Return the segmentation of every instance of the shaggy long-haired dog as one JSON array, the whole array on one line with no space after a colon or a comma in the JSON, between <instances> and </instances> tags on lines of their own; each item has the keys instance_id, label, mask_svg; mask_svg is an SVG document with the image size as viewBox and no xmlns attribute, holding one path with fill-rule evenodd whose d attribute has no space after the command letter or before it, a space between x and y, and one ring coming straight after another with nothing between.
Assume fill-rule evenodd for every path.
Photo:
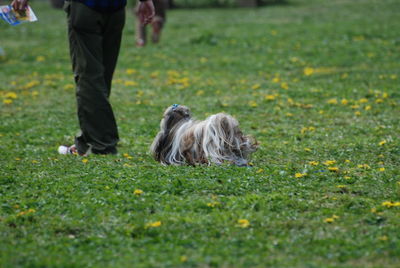
<instances>
[{"instance_id":1,"label":"shaggy long-haired dog","mask_svg":"<svg viewBox=\"0 0 400 268\"><path fill-rule=\"evenodd\" d=\"M188 164L192 165L201 164L209 164L213 163L218 164L227 161L239 166L244 166L248 165L248 158L251 153L255 152L258 146L257 142L249 136L244 136L239 127L238 121L231 116L223 113L219 113L211 116L203 121L196 121L192 119L190 111L188 107L175 104L166 109L160 124L160 131L157 135L151 146L151 151L155 159L165 165L177 165Z\"/></svg>"}]
</instances>

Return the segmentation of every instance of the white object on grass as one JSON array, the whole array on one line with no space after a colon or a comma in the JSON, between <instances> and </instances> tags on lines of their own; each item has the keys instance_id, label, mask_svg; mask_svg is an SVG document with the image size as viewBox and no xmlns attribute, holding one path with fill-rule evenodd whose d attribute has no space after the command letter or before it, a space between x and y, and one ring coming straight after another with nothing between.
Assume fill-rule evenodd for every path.
<instances>
[{"instance_id":1,"label":"white object on grass","mask_svg":"<svg viewBox=\"0 0 400 268\"><path fill-rule=\"evenodd\" d=\"M69 153L69 147L62 145L58 147L58 153L64 155L70 154Z\"/></svg>"}]
</instances>

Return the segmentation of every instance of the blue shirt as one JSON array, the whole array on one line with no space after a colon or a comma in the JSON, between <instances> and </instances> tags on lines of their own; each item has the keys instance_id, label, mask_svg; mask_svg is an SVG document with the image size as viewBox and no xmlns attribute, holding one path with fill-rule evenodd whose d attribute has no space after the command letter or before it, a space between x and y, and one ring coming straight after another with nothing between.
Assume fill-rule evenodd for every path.
<instances>
[{"instance_id":1,"label":"blue shirt","mask_svg":"<svg viewBox=\"0 0 400 268\"><path fill-rule=\"evenodd\" d=\"M127 0L71 0L74 1L79 2L87 6L88 7L93 9L99 12L106 13L111 13L119 10L125 7L127 2Z\"/></svg>"}]
</instances>

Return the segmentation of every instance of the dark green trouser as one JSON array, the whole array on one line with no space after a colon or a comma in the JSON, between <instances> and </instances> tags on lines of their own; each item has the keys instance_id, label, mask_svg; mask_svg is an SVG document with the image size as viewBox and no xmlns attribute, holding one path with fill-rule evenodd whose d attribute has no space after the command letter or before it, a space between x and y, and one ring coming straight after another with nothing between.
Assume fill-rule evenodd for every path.
<instances>
[{"instance_id":1,"label":"dark green trouser","mask_svg":"<svg viewBox=\"0 0 400 268\"><path fill-rule=\"evenodd\" d=\"M65 9L68 15L68 34L70 46L70 52L75 80L77 88L76 93L78 112L78 116L81 132L75 139L75 143L80 154L85 153L91 146L93 153L116 153L116 146L119 139L117 126L111 105L109 99L111 88L112 77L115 69L119 52L123 27L125 22L125 8L113 13L99 13L78 2L66 2Z\"/></svg>"}]
</instances>

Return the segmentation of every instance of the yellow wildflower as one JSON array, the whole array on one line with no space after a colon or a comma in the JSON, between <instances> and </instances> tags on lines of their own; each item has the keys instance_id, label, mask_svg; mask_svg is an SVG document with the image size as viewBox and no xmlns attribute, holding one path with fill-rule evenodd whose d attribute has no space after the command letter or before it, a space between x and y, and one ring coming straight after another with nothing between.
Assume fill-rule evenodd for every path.
<instances>
[{"instance_id":1,"label":"yellow wildflower","mask_svg":"<svg viewBox=\"0 0 400 268\"><path fill-rule=\"evenodd\" d=\"M322 163L325 165L328 166L335 164L337 162L334 160L328 160Z\"/></svg>"},{"instance_id":2,"label":"yellow wildflower","mask_svg":"<svg viewBox=\"0 0 400 268\"><path fill-rule=\"evenodd\" d=\"M88 161L88 159L84 158L86 159L82 159L82 162L86 164Z\"/></svg>"},{"instance_id":3,"label":"yellow wildflower","mask_svg":"<svg viewBox=\"0 0 400 268\"><path fill-rule=\"evenodd\" d=\"M300 178L306 176L308 175L305 173L295 173L295 178Z\"/></svg>"},{"instance_id":4,"label":"yellow wildflower","mask_svg":"<svg viewBox=\"0 0 400 268\"><path fill-rule=\"evenodd\" d=\"M379 104L379 103L383 103L383 99L376 99L376 101L375 102Z\"/></svg>"},{"instance_id":5,"label":"yellow wildflower","mask_svg":"<svg viewBox=\"0 0 400 268\"><path fill-rule=\"evenodd\" d=\"M275 76L272 80L273 83L279 83L280 82L280 78L276 76L276 78Z\"/></svg>"},{"instance_id":6,"label":"yellow wildflower","mask_svg":"<svg viewBox=\"0 0 400 268\"><path fill-rule=\"evenodd\" d=\"M394 207L400 207L400 202L396 202L386 201L382 203L382 206L389 207L387 208Z\"/></svg>"},{"instance_id":7,"label":"yellow wildflower","mask_svg":"<svg viewBox=\"0 0 400 268\"><path fill-rule=\"evenodd\" d=\"M204 95L205 91L204 93L204 90L199 90L196 92L196 96L200 96Z\"/></svg>"},{"instance_id":8,"label":"yellow wildflower","mask_svg":"<svg viewBox=\"0 0 400 268\"><path fill-rule=\"evenodd\" d=\"M363 168L368 169L372 168L367 164L360 164L359 163L358 168Z\"/></svg>"},{"instance_id":9,"label":"yellow wildflower","mask_svg":"<svg viewBox=\"0 0 400 268\"><path fill-rule=\"evenodd\" d=\"M46 86L55 87L56 85L56 83L54 81L50 80L45 80L43 84Z\"/></svg>"},{"instance_id":10,"label":"yellow wildflower","mask_svg":"<svg viewBox=\"0 0 400 268\"><path fill-rule=\"evenodd\" d=\"M366 111L372 110L370 109L373 108L369 105L364 108Z\"/></svg>"},{"instance_id":11,"label":"yellow wildflower","mask_svg":"<svg viewBox=\"0 0 400 268\"><path fill-rule=\"evenodd\" d=\"M138 90L136 94L136 98L137 96L138 98L143 96L144 95L144 91L140 90Z\"/></svg>"},{"instance_id":12,"label":"yellow wildflower","mask_svg":"<svg viewBox=\"0 0 400 268\"><path fill-rule=\"evenodd\" d=\"M258 174L263 172L265 170L261 169L259 169L255 172Z\"/></svg>"},{"instance_id":13,"label":"yellow wildflower","mask_svg":"<svg viewBox=\"0 0 400 268\"><path fill-rule=\"evenodd\" d=\"M135 189L133 193L135 194L133 195L139 195L143 194L143 191L140 189Z\"/></svg>"},{"instance_id":14,"label":"yellow wildflower","mask_svg":"<svg viewBox=\"0 0 400 268\"><path fill-rule=\"evenodd\" d=\"M304 148L304 151L309 152L313 151L309 148Z\"/></svg>"},{"instance_id":15,"label":"yellow wildflower","mask_svg":"<svg viewBox=\"0 0 400 268\"><path fill-rule=\"evenodd\" d=\"M187 256L181 256L180 259L181 262L187 262L188 259Z\"/></svg>"},{"instance_id":16,"label":"yellow wildflower","mask_svg":"<svg viewBox=\"0 0 400 268\"><path fill-rule=\"evenodd\" d=\"M289 89L288 83L284 82L282 82L280 86L281 86L282 89L287 90Z\"/></svg>"},{"instance_id":17,"label":"yellow wildflower","mask_svg":"<svg viewBox=\"0 0 400 268\"><path fill-rule=\"evenodd\" d=\"M38 80L33 80L27 83L23 86L23 89L29 89L34 87L41 84L40 83Z\"/></svg>"},{"instance_id":18,"label":"yellow wildflower","mask_svg":"<svg viewBox=\"0 0 400 268\"><path fill-rule=\"evenodd\" d=\"M124 153L123 156L128 159L132 159L133 157L128 154L129 153Z\"/></svg>"},{"instance_id":19,"label":"yellow wildflower","mask_svg":"<svg viewBox=\"0 0 400 268\"><path fill-rule=\"evenodd\" d=\"M10 99L16 99L17 98L17 94L13 92L9 92L5 94L4 97Z\"/></svg>"},{"instance_id":20,"label":"yellow wildflower","mask_svg":"<svg viewBox=\"0 0 400 268\"><path fill-rule=\"evenodd\" d=\"M266 95L265 97L265 101L266 100L270 101L275 100L276 96L274 95Z\"/></svg>"},{"instance_id":21,"label":"yellow wildflower","mask_svg":"<svg viewBox=\"0 0 400 268\"><path fill-rule=\"evenodd\" d=\"M14 101L11 99L5 99L4 98L3 103L7 105L12 103Z\"/></svg>"},{"instance_id":22,"label":"yellow wildflower","mask_svg":"<svg viewBox=\"0 0 400 268\"><path fill-rule=\"evenodd\" d=\"M37 62L41 62L45 61L45 57L43 56L37 56L36 59Z\"/></svg>"},{"instance_id":23,"label":"yellow wildflower","mask_svg":"<svg viewBox=\"0 0 400 268\"><path fill-rule=\"evenodd\" d=\"M74 85L72 84L67 84L62 88L65 90L69 90L74 88Z\"/></svg>"},{"instance_id":24,"label":"yellow wildflower","mask_svg":"<svg viewBox=\"0 0 400 268\"><path fill-rule=\"evenodd\" d=\"M126 71L126 75L127 73L128 75L137 73L137 70L133 69L127 69Z\"/></svg>"},{"instance_id":25,"label":"yellow wildflower","mask_svg":"<svg viewBox=\"0 0 400 268\"><path fill-rule=\"evenodd\" d=\"M341 104L346 105L348 104L348 100L346 99L342 99L341 102Z\"/></svg>"},{"instance_id":26,"label":"yellow wildflower","mask_svg":"<svg viewBox=\"0 0 400 268\"><path fill-rule=\"evenodd\" d=\"M327 218L323 220L325 221L323 222L328 223L332 223L336 220L333 218Z\"/></svg>"},{"instance_id":27,"label":"yellow wildflower","mask_svg":"<svg viewBox=\"0 0 400 268\"><path fill-rule=\"evenodd\" d=\"M155 71L151 73L150 75L151 79L152 77L153 79L158 77L159 75L159 71Z\"/></svg>"},{"instance_id":28,"label":"yellow wildflower","mask_svg":"<svg viewBox=\"0 0 400 268\"><path fill-rule=\"evenodd\" d=\"M384 169L386 168L383 167L379 168L380 173L381 172L384 172L386 170Z\"/></svg>"},{"instance_id":29,"label":"yellow wildflower","mask_svg":"<svg viewBox=\"0 0 400 268\"><path fill-rule=\"evenodd\" d=\"M359 103L367 103L368 101L368 99L367 98L363 98L359 100Z\"/></svg>"},{"instance_id":30,"label":"yellow wildflower","mask_svg":"<svg viewBox=\"0 0 400 268\"><path fill-rule=\"evenodd\" d=\"M333 99L330 99L326 102L329 104L338 104L338 102L336 98L331 98Z\"/></svg>"},{"instance_id":31,"label":"yellow wildflower","mask_svg":"<svg viewBox=\"0 0 400 268\"><path fill-rule=\"evenodd\" d=\"M249 101L248 104L249 106L254 108L258 106L258 104L254 101Z\"/></svg>"},{"instance_id":32,"label":"yellow wildflower","mask_svg":"<svg viewBox=\"0 0 400 268\"><path fill-rule=\"evenodd\" d=\"M385 235L377 238L382 241L387 241L388 239L389 238Z\"/></svg>"},{"instance_id":33,"label":"yellow wildflower","mask_svg":"<svg viewBox=\"0 0 400 268\"><path fill-rule=\"evenodd\" d=\"M303 69L303 72L305 76L309 76L313 74L315 70L313 69L315 68L307 67Z\"/></svg>"},{"instance_id":34,"label":"yellow wildflower","mask_svg":"<svg viewBox=\"0 0 400 268\"><path fill-rule=\"evenodd\" d=\"M130 81L128 80L124 82L124 85L127 86L137 86L138 84L138 83L134 81Z\"/></svg>"},{"instance_id":35,"label":"yellow wildflower","mask_svg":"<svg viewBox=\"0 0 400 268\"><path fill-rule=\"evenodd\" d=\"M258 89L262 86L261 85L257 83L258 84L254 84L251 88L254 90Z\"/></svg>"},{"instance_id":36,"label":"yellow wildflower","mask_svg":"<svg viewBox=\"0 0 400 268\"><path fill-rule=\"evenodd\" d=\"M145 227L146 228L156 228L161 226L162 224L162 222L160 221L154 221L156 222L151 222L146 224Z\"/></svg>"},{"instance_id":37,"label":"yellow wildflower","mask_svg":"<svg viewBox=\"0 0 400 268\"><path fill-rule=\"evenodd\" d=\"M312 132L316 130L316 128L311 126L311 127L306 128L308 127L306 127L301 130L305 129L303 130L306 131Z\"/></svg>"},{"instance_id":38,"label":"yellow wildflower","mask_svg":"<svg viewBox=\"0 0 400 268\"><path fill-rule=\"evenodd\" d=\"M32 209L27 209L29 210L19 212L17 215L18 216L28 215L36 212L36 210L31 208Z\"/></svg>"},{"instance_id":39,"label":"yellow wildflower","mask_svg":"<svg viewBox=\"0 0 400 268\"><path fill-rule=\"evenodd\" d=\"M207 203L207 206L210 207L214 208L215 207L220 205L220 203L215 201L216 202L211 202Z\"/></svg>"},{"instance_id":40,"label":"yellow wildflower","mask_svg":"<svg viewBox=\"0 0 400 268\"><path fill-rule=\"evenodd\" d=\"M320 163L317 161L310 161L309 164L313 166L316 166Z\"/></svg>"},{"instance_id":41,"label":"yellow wildflower","mask_svg":"<svg viewBox=\"0 0 400 268\"><path fill-rule=\"evenodd\" d=\"M385 140L383 140L379 142L379 145L382 146L386 144L388 142Z\"/></svg>"},{"instance_id":42,"label":"yellow wildflower","mask_svg":"<svg viewBox=\"0 0 400 268\"><path fill-rule=\"evenodd\" d=\"M167 72L168 76L173 77L179 77L180 76L179 72L178 72L174 70L171 70Z\"/></svg>"},{"instance_id":43,"label":"yellow wildflower","mask_svg":"<svg viewBox=\"0 0 400 268\"><path fill-rule=\"evenodd\" d=\"M239 227L244 228L245 228L249 227L250 223L247 219L239 219L237 223L238 223Z\"/></svg>"},{"instance_id":44,"label":"yellow wildflower","mask_svg":"<svg viewBox=\"0 0 400 268\"><path fill-rule=\"evenodd\" d=\"M339 170L339 168L337 167L329 167L328 170L334 172L338 172Z\"/></svg>"}]
</instances>

